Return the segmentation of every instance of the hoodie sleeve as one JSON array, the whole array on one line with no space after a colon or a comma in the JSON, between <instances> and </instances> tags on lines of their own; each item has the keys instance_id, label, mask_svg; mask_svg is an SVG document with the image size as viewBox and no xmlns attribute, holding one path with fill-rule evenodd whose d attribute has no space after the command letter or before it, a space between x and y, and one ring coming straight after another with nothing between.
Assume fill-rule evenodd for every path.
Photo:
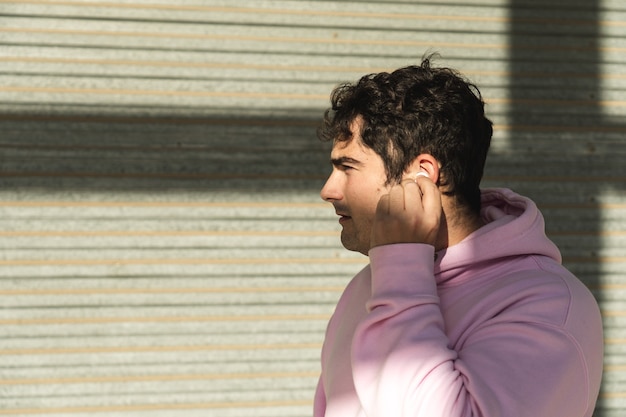
<instances>
[{"instance_id":1,"label":"hoodie sleeve","mask_svg":"<svg viewBox=\"0 0 626 417\"><path fill-rule=\"evenodd\" d=\"M372 271L372 295L366 306L368 314L356 329L352 345L352 369L356 391L365 413L369 417L393 416L398 417L432 416L453 417L493 417L516 416L551 417L555 415L580 416L589 415L586 386L587 374L581 349L561 328L541 324L520 322L505 315L500 319L481 324L470 330L457 350L450 347L440 306L434 274L434 249L431 245L401 244L373 248L369 253Z\"/></svg>"}]
</instances>

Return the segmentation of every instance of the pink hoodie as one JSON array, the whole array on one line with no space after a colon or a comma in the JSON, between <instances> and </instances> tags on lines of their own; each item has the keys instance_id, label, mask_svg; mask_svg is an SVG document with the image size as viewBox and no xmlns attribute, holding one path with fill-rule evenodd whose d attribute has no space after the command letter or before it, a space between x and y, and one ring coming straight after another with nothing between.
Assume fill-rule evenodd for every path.
<instances>
[{"instance_id":1,"label":"pink hoodie","mask_svg":"<svg viewBox=\"0 0 626 417\"><path fill-rule=\"evenodd\" d=\"M562 266L559 250L545 235L543 218L533 202L506 189L490 189L483 192L483 218L488 224L457 244L435 254L432 246L421 244L399 244L376 247L369 252L370 264L355 276L344 292L329 323L322 353L322 372L315 398L314 417L523 417L588 417L592 415L599 390L602 372L603 342L601 317L596 301L584 285Z\"/></svg>"}]
</instances>

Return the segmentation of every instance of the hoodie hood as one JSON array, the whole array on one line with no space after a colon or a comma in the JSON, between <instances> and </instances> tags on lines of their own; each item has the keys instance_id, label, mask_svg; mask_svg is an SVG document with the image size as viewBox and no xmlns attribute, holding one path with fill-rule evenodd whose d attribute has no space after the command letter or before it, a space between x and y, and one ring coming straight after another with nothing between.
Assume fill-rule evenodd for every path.
<instances>
[{"instance_id":1,"label":"hoodie hood","mask_svg":"<svg viewBox=\"0 0 626 417\"><path fill-rule=\"evenodd\" d=\"M482 201L481 216L485 225L457 244L438 252L437 260L435 264L435 273L439 283L446 281L454 277L461 275L466 271L476 270L478 266L495 262L503 258L515 256L534 255L546 256L561 264L561 255L555 244L546 237L543 217L533 201L508 189L486 189L482 192L481 203Z\"/></svg>"}]
</instances>

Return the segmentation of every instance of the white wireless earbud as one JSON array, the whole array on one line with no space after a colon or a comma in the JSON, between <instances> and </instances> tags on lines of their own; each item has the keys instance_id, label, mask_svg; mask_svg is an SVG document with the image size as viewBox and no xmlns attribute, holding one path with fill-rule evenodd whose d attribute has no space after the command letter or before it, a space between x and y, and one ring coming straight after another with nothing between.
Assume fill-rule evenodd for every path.
<instances>
[{"instance_id":1,"label":"white wireless earbud","mask_svg":"<svg viewBox=\"0 0 626 417\"><path fill-rule=\"evenodd\" d=\"M428 179L429 175L429 174L425 172L421 171L416 174L415 179L417 182L417 178L421 176L423 177L427 177Z\"/></svg>"}]
</instances>

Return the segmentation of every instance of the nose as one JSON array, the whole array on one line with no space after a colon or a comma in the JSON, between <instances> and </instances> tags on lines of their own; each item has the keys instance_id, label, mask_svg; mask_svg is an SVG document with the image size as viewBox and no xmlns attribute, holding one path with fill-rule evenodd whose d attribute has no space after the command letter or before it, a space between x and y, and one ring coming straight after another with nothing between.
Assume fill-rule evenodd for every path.
<instances>
[{"instance_id":1,"label":"nose","mask_svg":"<svg viewBox=\"0 0 626 417\"><path fill-rule=\"evenodd\" d=\"M336 174L336 170L333 170L320 192L320 197L325 201L330 202L338 200L341 200L342 196L340 185L340 182Z\"/></svg>"}]
</instances>

